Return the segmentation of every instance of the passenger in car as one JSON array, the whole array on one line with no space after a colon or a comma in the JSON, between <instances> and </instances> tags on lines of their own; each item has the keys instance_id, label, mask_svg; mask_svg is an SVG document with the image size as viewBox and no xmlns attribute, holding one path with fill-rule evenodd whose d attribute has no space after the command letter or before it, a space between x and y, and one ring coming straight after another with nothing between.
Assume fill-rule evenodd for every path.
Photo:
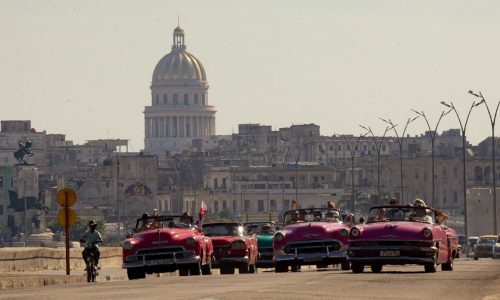
<instances>
[{"instance_id":1,"label":"passenger in car","mask_svg":"<svg viewBox=\"0 0 500 300\"><path fill-rule=\"evenodd\" d=\"M403 211L400 210L402 209L396 208L389 208L386 215L389 220L395 220L400 221L398 220L403 220L404 216ZM392 206L394 206L398 205L398 200L395 198L391 198L390 202L388 203Z\"/></svg>"},{"instance_id":2,"label":"passenger in car","mask_svg":"<svg viewBox=\"0 0 500 300\"><path fill-rule=\"evenodd\" d=\"M410 221L417 221L429 223L433 223L432 217L428 214L428 212L426 208L427 206L423 200L417 198L414 202L414 210L409 216Z\"/></svg>"}]
</instances>

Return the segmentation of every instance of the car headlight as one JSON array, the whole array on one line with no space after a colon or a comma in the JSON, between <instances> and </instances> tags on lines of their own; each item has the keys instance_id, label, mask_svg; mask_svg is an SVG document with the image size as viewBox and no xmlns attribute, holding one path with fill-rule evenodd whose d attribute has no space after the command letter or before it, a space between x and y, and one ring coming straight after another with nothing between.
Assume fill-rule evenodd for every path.
<instances>
[{"instance_id":1,"label":"car headlight","mask_svg":"<svg viewBox=\"0 0 500 300\"><path fill-rule=\"evenodd\" d=\"M339 232L340 237L344 237L343 238L348 236L348 231L345 229L341 229Z\"/></svg>"},{"instance_id":2,"label":"car headlight","mask_svg":"<svg viewBox=\"0 0 500 300\"><path fill-rule=\"evenodd\" d=\"M196 245L196 242L195 238L191 237L187 238L186 241L187 245L192 246Z\"/></svg>"},{"instance_id":3,"label":"car headlight","mask_svg":"<svg viewBox=\"0 0 500 300\"><path fill-rule=\"evenodd\" d=\"M236 241L234 241L231 245L231 249L234 250L241 250L246 249L246 243L244 241L240 240Z\"/></svg>"},{"instance_id":4,"label":"car headlight","mask_svg":"<svg viewBox=\"0 0 500 300\"><path fill-rule=\"evenodd\" d=\"M279 232L274 235L274 240L278 242L282 241L284 239L284 235L281 233Z\"/></svg>"},{"instance_id":5,"label":"car headlight","mask_svg":"<svg viewBox=\"0 0 500 300\"><path fill-rule=\"evenodd\" d=\"M360 236L360 230L357 228L355 227L351 229L351 233L350 233L352 237L356 237Z\"/></svg>"},{"instance_id":6,"label":"car headlight","mask_svg":"<svg viewBox=\"0 0 500 300\"><path fill-rule=\"evenodd\" d=\"M138 243L133 240L125 240L122 244L122 248L125 250L130 250Z\"/></svg>"},{"instance_id":7,"label":"car headlight","mask_svg":"<svg viewBox=\"0 0 500 300\"><path fill-rule=\"evenodd\" d=\"M424 234L422 235L426 238L427 238L431 237L432 233L430 229L426 228L425 228L422 233Z\"/></svg>"}]
</instances>

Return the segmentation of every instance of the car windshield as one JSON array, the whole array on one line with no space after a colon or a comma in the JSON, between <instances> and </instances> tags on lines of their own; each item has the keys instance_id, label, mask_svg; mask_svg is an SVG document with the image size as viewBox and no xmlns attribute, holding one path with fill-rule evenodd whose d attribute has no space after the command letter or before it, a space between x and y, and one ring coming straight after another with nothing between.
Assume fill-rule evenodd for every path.
<instances>
[{"instance_id":1,"label":"car windshield","mask_svg":"<svg viewBox=\"0 0 500 300\"><path fill-rule=\"evenodd\" d=\"M434 214L430 208L426 207L400 206L375 206L377 207L371 207L367 222L377 222L398 221L402 221L419 222L433 224L434 222Z\"/></svg>"},{"instance_id":2,"label":"car windshield","mask_svg":"<svg viewBox=\"0 0 500 300\"><path fill-rule=\"evenodd\" d=\"M193 228L193 218L190 216L185 216L179 215L181 216L151 216L142 218L137 220L135 232L139 232L147 230L155 229L168 228Z\"/></svg>"},{"instance_id":3,"label":"car windshield","mask_svg":"<svg viewBox=\"0 0 500 300\"><path fill-rule=\"evenodd\" d=\"M245 224L246 233L249 235L255 234L262 235L272 235L275 233L276 229L274 224L265 222L266 223L249 223Z\"/></svg>"},{"instance_id":4,"label":"car windshield","mask_svg":"<svg viewBox=\"0 0 500 300\"><path fill-rule=\"evenodd\" d=\"M495 239L497 238L491 237L487 237L489 238L484 237L486 238L480 238L478 242L478 244L491 244L495 243Z\"/></svg>"},{"instance_id":5,"label":"car windshield","mask_svg":"<svg viewBox=\"0 0 500 300\"><path fill-rule=\"evenodd\" d=\"M209 236L242 236L243 234L243 228L241 225L237 224L204 224L203 227L203 231L204 235Z\"/></svg>"},{"instance_id":6,"label":"car windshield","mask_svg":"<svg viewBox=\"0 0 500 300\"><path fill-rule=\"evenodd\" d=\"M342 218L340 211L338 209L326 208L311 208L309 209L303 209L293 210L285 212L284 219L284 225L306 222L341 222Z\"/></svg>"}]
</instances>

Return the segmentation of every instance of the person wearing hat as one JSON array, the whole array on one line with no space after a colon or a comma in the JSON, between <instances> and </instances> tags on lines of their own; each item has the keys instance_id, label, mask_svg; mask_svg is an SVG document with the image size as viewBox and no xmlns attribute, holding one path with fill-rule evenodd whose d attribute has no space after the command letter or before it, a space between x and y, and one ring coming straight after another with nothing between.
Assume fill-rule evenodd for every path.
<instances>
[{"instance_id":1,"label":"person wearing hat","mask_svg":"<svg viewBox=\"0 0 500 300\"><path fill-rule=\"evenodd\" d=\"M426 208L427 206L425 202L421 199L416 198L414 202L414 211L409 215L409 219L412 221L417 221L429 223L433 223L432 218L432 217L428 215L428 211Z\"/></svg>"},{"instance_id":2,"label":"person wearing hat","mask_svg":"<svg viewBox=\"0 0 500 300\"><path fill-rule=\"evenodd\" d=\"M334 202L328 201L327 206L329 208L336 208L336 206Z\"/></svg>"},{"instance_id":3,"label":"person wearing hat","mask_svg":"<svg viewBox=\"0 0 500 300\"><path fill-rule=\"evenodd\" d=\"M101 269L98 265L100 253L98 246L99 243L102 243L102 237L99 231L96 230L97 224L95 220L90 220L88 224L89 230L85 231L83 235L81 236L80 241L81 243L85 243L85 247L82 253L82 256L86 264L86 262L90 251L94 251L96 255L96 259L95 263L98 269Z\"/></svg>"}]
</instances>

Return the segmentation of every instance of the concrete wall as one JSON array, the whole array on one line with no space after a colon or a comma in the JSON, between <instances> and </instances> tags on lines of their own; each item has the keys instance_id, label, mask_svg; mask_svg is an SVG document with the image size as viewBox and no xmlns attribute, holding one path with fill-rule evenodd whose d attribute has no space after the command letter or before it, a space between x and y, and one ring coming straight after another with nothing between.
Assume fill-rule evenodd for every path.
<instances>
[{"instance_id":1,"label":"concrete wall","mask_svg":"<svg viewBox=\"0 0 500 300\"><path fill-rule=\"evenodd\" d=\"M44 247L30 248L7 247L5 248L0 248L0 273L8 272L45 270L66 270L65 248L42 248ZM119 247L100 247L101 256L100 257L99 265L103 267L120 267L122 263L122 249ZM81 253L84 248L70 248L70 269L78 269L83 270L85 265Z\"/></svg>"}]
</instances>

